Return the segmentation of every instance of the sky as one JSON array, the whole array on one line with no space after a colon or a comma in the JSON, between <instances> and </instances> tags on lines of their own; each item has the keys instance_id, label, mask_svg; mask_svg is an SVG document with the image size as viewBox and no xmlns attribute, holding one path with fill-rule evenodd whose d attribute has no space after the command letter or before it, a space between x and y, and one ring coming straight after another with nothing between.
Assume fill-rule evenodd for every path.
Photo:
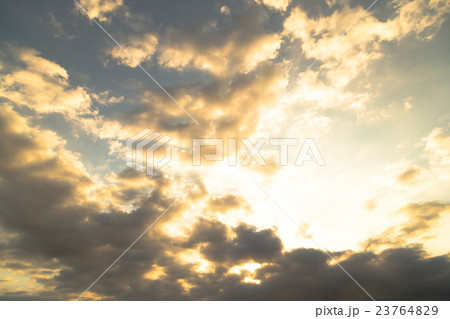
<instances>
[{"instance_id":1,"label":"sky","mask_svg":"<svg viewBox=\"0 0 450 319\"><path fill-rule=\"evenodd\" d=\"M341 0L190 0L148 1L126 0L3 1L0 5L0 300L449 300L450 296L450 61L450 2L443 0ZM169 137L170 161L150 175L127 165L127 141L145 128ZM288 165L280 165L278 149L265 143L259 151L268 164L262 167L248 157L243 139L253 144L273 138L294 138L299 145L288 148ZM224 140L225 160L207 160L211 148L202 148L202 165L193 165L193 139ZM302 166L294 163L302 144L311 139L326 164L321 166L313 155ZM237 165L229 165L231 139L237 140Z\"/></svg>"}]
</instances>

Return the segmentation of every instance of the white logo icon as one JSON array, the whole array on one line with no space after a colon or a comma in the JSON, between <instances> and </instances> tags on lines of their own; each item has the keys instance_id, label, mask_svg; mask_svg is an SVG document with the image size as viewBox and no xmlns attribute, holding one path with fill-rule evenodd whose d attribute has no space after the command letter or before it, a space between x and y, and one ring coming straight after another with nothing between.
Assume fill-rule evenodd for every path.
<instances>
[{"instance_id":1,"label":"white logo icon","mask_svg":"<svg viewBox=\"0 0 450 319\"><path fill-rule=\"evenodd\" d=\"M163 135L156 131L152 133L150 129L144 129L130 138L126 143L126 163L128 167L134 168L147 174L153 176L157 175L157 171L169 163L172 155L170 146L166 148L165 156L159 159L156 159L155 152L172 139L170 136Z\"/></svg>"}]
</instances>

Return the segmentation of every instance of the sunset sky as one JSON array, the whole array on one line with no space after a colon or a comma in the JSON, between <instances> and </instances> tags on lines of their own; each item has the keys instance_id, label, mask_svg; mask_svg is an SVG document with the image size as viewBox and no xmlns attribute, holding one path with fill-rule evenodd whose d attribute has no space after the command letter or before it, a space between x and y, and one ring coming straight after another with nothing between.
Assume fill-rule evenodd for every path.
<instances>
[{"instance_id":1,"label":"sunset sky","mask_svg":"<svg viewBox=\"0 0 450 319\"><path fill-rule=\"evenodd\" d=\"M450 4L449 0L223 0L80 0L0 1L0 7L0 300L76 300L145 230L149 230L79 299L84 300L372 300L450 300ZM228 165L228 161L203 161L199 167L192 164L192 142L196 138L237 139L239 163L247 157L239 139L296 138L300 145L307 139L313 139L327 165L309 161L300 167L293 164L299 148L289 148L289 166L279 166L277 149L266 144L261 151L268 165ZM126 140L146 128L171 137L172 159L154 177L126 166Z\"/></svg>"}]
</instances>

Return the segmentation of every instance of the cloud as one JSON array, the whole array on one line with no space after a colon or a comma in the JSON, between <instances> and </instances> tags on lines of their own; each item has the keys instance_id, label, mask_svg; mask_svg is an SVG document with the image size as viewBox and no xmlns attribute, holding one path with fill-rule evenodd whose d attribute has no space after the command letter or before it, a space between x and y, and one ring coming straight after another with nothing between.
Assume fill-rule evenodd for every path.
<instances>
[{"instance_id":1,"label":"cloud","mask_svg":"<svg viewBox=\"0 0 450 319\"><path fill-rule=\"evenodd\" d=\"M129 40L127 44L124 45L124 47L127 52L126 54L121 48L116 45L107 53L119 64L126 65L133 68L145 61L149 61L155 52L158 44L158 40L156 36L152 34L148 33L143 35L140 37L136 37Z\"/></svg>"},{"instance_id":2,"label":"cloud","mask_svg":"<svg viewBox=\"0 0 450 319\"><path fill-rule=\"evenodd\" d=\"M379 19L377 11L370 11L362 15L365 9L359 6L352 7L345 3L338 7L334 6L320 10L315 14L299 7L293 8L284 22L283 34L291 40L290 46L300 46L305 57L310 60L307 65L318 59L313 69L308 71L307 75L293 87L290 99L301 103L304 96L316 97L319 106L324 104L330 107L356 111L360 117L369 119L390 117L392 112L389 106L374 110L367 109L368 99L373 99L376 91L376 84L369 82L368 74L372 73L375 62L386 56L386 45L390 43L398 43L411 36L423 41L432 39L436 36L450 9L450 5L445 1L422 0L410 1L397 0L389 3L388 9L383 9L386 19ZM329 103L328 96L331 91L333 96L348 97L348 101L338 101ZM353 26L343 35L341 34L351 25ZM314 96L311 92L323 92ZM360 20L352 24L359 16Z\"/></svg>"},{"instance_id":3,"label":"cloud","mask_svg":"<svg viewBox=\"0 0 450 319\"><path fill-rule=\"evenodd\" d=\"M124 96L116 97L111 95L111 93L107 91L106 91L99 93L91 92L90 95L96 101L100 104L103 105L110 105L123 102L124 98Z\"/></svg>"},{"instance_id":4,"label":"cloud","mask_svg":"<svg viewBox=\"0 0 450 319\"><path fill-rule=\"evenodd\" d=\"M141 130L148 127L171 136L177 140L177 147L186 148L192 146L192 138L202 137L229 138L249 135L255 128L251 124L259 110L272 102L287 84L286 65L267 62L261 64L253 71L247 74L236 75L232 80L219 78L206 83L180 86L167 88L178 102L201 123L200 127L188 119L186 114L161 91L148 90L148 86L140 84L135 87L135 93L133 101L127 101L139 106L129 110L121 110L106 117L89 118L81 119L81 124L86 131L98 137L124 140ZM236 107L240 109L239 113L235 112Z\"/></svg>"},{"instance_id":5,"label":"cloud","mask_svg":"<svg viewBox=\"0 0 450 319\"><path fill-rule=\"evenodd\" d=\"M42 298L58 299L58 293L65 299L73 298L82 289L78 281L87 282L96 275L97 270L117 256L143 231L143 227L151 223L165 209L170 205L171 195L163 193L167 183L160 179L157 185L147 176L138 176L125 172L118 176L110 176L108 186L95 182L86 171L78 155L65 149L65 141L54 132L30 126L27 120L7 105L0 107L0 143L2 156L0 162L0 199L3 203L0 224L12 236L2 243L2 264L20 263L27 266L21 270L14 267L10 270L14 276L23 276L34 280L34 284L20 297L12 293L13 298L32 298L43 289L50 293L43 293ZM158 248L154 240L145 258L150 262ZM36 274L38 269L48 271L48 275ZM64 280L70 273L74 276L68 282ZM176 214L180 206L171 209L172 214Z\"/></svg>"},{"instance_id":6,"label":"cloud","mask_svg":"<svg viewBox=\"0 0 450 319\"><path fill-rule=\"evenodd\" d=\"M269 30L266 26L269 16L265 9L249 1L245 1L242 6L232 8L223 5L219 10L222 15L227 17L220 24L216 17L209 17L186 28L174 28L170 23L162 28L151 26L144 27L146 20L145 16L137 14L136 17L143 25L135 25L128 15L124 18L137 35L133 35L130 40L124 42L124 47L138 63L149 61L153 58L163 67L180 71L198 70L205 71L216 77L226 77L241 73L248 73L255 69L258 64L262 62L275 59L282 44L282 39L281 35ZM118 47L112 47L107 54L120 64L136 67L135 63ZM154 30L149 33L148 29Z\"/></svg>"},{"instance_id":7,"label":"cloud","mask_svg":"<svg viewBox=\"0 0 450 319\"><path fill-rule=\"evenodd\" d=\"M218 263L231 264L241 263L245 261L258 261L262 262L269 261L277 256L281 253L283 246L280 240L272 229L258 230L250 225L242 224L233 229L235 237L230 240L227 236L227 227L219 221L210 221L201 219L192 227L192 234L188 241L188 245L202 244L200 251L208 260Z\"/></svg>"},{"instance_id":8,"label":"cloud","mask_svg":"<svg viewBox=\"0 0 450 319\"><path fill-rule=\"evenodd\" d=\"M371 250L376 250L395 247L411 245L416 245L425 237L432 226L442 215L450 212L450 204L434 201L429 202L417 203L411 203L399 209L398 213L406 213L407 217L408 217L406 221L395 226L390 227L380 234L368 239L363 243L363 248Z\"/></svg>"},{"instance_id":9,"label":"cloud","mask_svg":"<svg viewBox=\"0 0 450 319\"><path fill-rule=\"evenodd\" d=\"M361 16L364 11L362 7L350 7L346 4L339 10L334 10L333 14L316 17L309 17L308 13L299 8L294 8L284 23L284 33L302 40L301 46L307 57L316 58L327 61L337 59L339 63L348 63L352 61L346 61L349 57L360 58L362 62L367 63L369 58L379 58L382 41L388 41L399 40L411 34L423 39L430 39L434 37L445 19L445 14L450 11L450 6L447 1L421 0L410 1L398 0L390 4L394 9L392 15L385 21L379 20L369 12ZM352 27L326 55L321 57L322 52L361 15L360 21L356 22Z\"/></svg>"},{"instance_id":10,"label":"cloud","mask_svg":"<svg viewBox=\"0 0 450 319\"><path fill-rule=\"evenodd\" d=\"M238 196L231 194L227 194L222 196L217 196L211 197L208 204L209 204L208 209L222 213L224 213L231 209L237 208L243 205L243 199Z\"/></svg>"},{"instance_id":11,"label":"cloud","mask_svg":"<svg viewBox=\"0 0 450 319\"><path fill-rule=\"evenodd\" d=\"M403 209L409 214L409 222L402 226L401 232L409 236L413 236L430 228L433 222L435 222L442 214L446 213L450 213L450 204L446 203L432 202L427 203L416 203L410 204Z\"/></svg>"},{"instance_id":12,"label":"cloud","mask_svg":"<svg viewBox=\"0 0 450 319\"><path fill-rule=\"evenodd\" d=\"M450 136L445 129L440 127L435 127L432 131L426 138L425 150L428 156L430 164L430 168L439 178L446 179L450 178L450 175L448 174L450 166Z\"/></svg>"},{"instance_id":13,"label":"cloud","mask_svg":"<svg viewBox=\"0 0 450 319\"><path fill-rule=\"evenodd\" d=\"M162 178L154 179L131 170L108 176L105 185L95 183L82 168L75 155L64 150L64 141L54 133L35 128L10 107L2 107L0 114L0 145L4 146L0 163L0 177L8 184L1 184L0 195L3 204L0 224L15 235L2 242L2 269L34 279L34 288L29 290L10 289L2 293L0 299L19 300L55 300L76 298L173 200L173 182ZM198 217L186 237L170 236L163 230L167 224L175 221L192 204L199 200L205 200L214 207L235 207L237 199L232 196L210 197L203 191L199 197L191 196L178 204L92 288L85 299L125 300L366 300L367 298L339 267L329 262L327 255L321 250L299 248L285 251L275 229L260 229L248 224L230 227L217 220ZM418 247L387 249L378 254L370 252L332 252L355 278L379 300L447 300L449 295L450 269L448 256L429 257ZM417 229L424 228L420 224L435 220L444 206L437 204L419 204L406 208L419 223L412 226ZM129 210L122 209L127 203L132 204Z\"/></svg>"},{"instance_id":14,"label":"cloud","mask_svg":"<svg viewBox=\"0 0 450 319\"><path fill-rule=\"evenodd\" d=\"M254 69L258 63L275 58L280 45L280 37L277 35L272 35L268 34L246 40L238 39L242 36L236 33L227 37L226 44L207 47L203 50L199 50L202 45L197 44L184 41L184 43L178 35L173 35L172 38L179 38L180 41L176 40L174 44L162 44L160 50L159 59L159 63L166 67L181 70L188 68L194 68L207 71L217 76L223 76L232 74L238 72L247 73ZM234 36L237 39L229 39Z\"/></svg>"},{"instance_id":15,"label":"cloud","mask_svg":"<svg viewBox=\"0 0 450 319\"><path fill-rule=\"evenodd\" d=\"M328 265L327 257L323 252L312 249L296 249L286 254L274 265L269 265L257 270L256 278L261 279L261 285L242 285L229 289L225 294L225 299L237 300L242 299L249 300L364 300L368 299L348 277L335 265ZM398 248L385 251L377 255L370 253L355 253L349 256L345 261L341 261L341 265L357 278L362 285L378 300L444 300L448 292L448 288L438 283L440 278L445 282L449 281L448 264L448 257L444 256L429 258L421 251L415 248L407 249ZM438 276L434 276L428 273L435 266L437 270ZM433 286L428 285L433 282Z\"/></svg>"},{"instance_id":16,"label":"cloud","mask_svg":"<svg viewBox=\"0 0 450 319\"><path fill-rule=\"evenodd\" d=\"M225 15L230 15L231 12L229 7L225 5L220 7L220 12Z\"/></svg>"},{"instance_id":17,"label":"cloud","mask_svg":"<svg viewBox=\"0 0 450 319\"><path fill-rule=\"evenodd\" d=\"M128 82L119 88L121 94L113 94L96 82L97 76L86 76L86 82L103 88L99 94L76 84L66 71L73 68L45 58L36 50L13 47L2 51L0 93L3 99L0 111L0 267L3 278L0 299L48 300L75 299L152 223L166 210L189 183L181 177L189 175L181 164L188 156L192 137L240 137L256 133L299 132L290 128L321 134L329 128L329 123L340 120L330 108L338 106L354 110L362 106L372 95L364 89L353 91L352 81L367 71L372 62L384 56L383 44L414 37L421 41L435 38L449 5L442 1L396 1L382 21L377 12L368 14L335 48L307 73L281 104L281 113L259 127L249 125L288 86L288 80L296 77L297 69L320 56L321 51L364 9L345 4L317 14L290 7L289 1L260 0L270 10L247 0L243 8L213 9L224 21L216 21L217 16L180 29L164 26L131 36L125 46L139 63L150 61L185 73L174 83L169 76L167 90L202 123L198 128L163 92L149 88L148 83ZM215 169L205 172L214 178L214 187L203 180L165 214L115 266L83 297L94 300L362 300L369 299L324 251L286 242L283 230L265 222L263 215L248 218L252 210L247 191L220 193ZM448 254L438 255L423 250L438 223L450 210L448 201L424 201L405 204L395 215L402 221L363 242L363 251L331 251L332 255L378 300L448 300L450 295L450 262ZM181 165L155 178L130 169L93 173L85 167L85 157L102 155L92 140L99 138L111 143L110 155L123 155L123 141L145 126L169 134L176 140ZM437 127L427 136L425 150L432 171L444 178L449 163L448 138L445 128ZM89 150L79 154L69 149L79 149L79 139L73 145L61 137L63 133L45 129L45 114L63 114L67 122L89 134ZM428 175L428 169L405 160L393 168L388 177L403 192ZM82 1L91 16L107 23L121 7L125 11L122 1ZM117 47L99 48L114 63L131 67L137 66ZM384 208L380 195L368 205L374 215ZM343 157L356 149L362 154L368 150L359 144L342 149ZM316 184L307 172L298 179L307 188ZM343 174L337 165L332 174L353 183L352 176ZM289 50L298 51L298 45L304 51L297 60L285 55ZM340 135L347 144L347 126L339 122ZM288 172L282 191L297 178ZM317 231L307 223L305 238ZM286 15L283 34L275 31ZM420 100L414 97L415 104L409 115L419 109ZM365 183L356 193L365 198ZM316 207L306 195L304 206ZM327 218L337 210L321 211ZM313 200L322 201L322 188ZM291 186L294 196L303 192ZM111 71L129 72L121 67ZM333 177L327 185L337 185ZM338 2L328 1L329 6L336 6ZM363 134L364 144L371 137ZM140 16L133 29L143 21ZM364 169L356 167L357 175Z\"/></svg>"},{"instance_id":18,"label":"cloud","mask_svg":"<svg viewBox=\"0 0 450 319\"><path fill-rule=\"evenodd\" d=\"M219 29L214 21L207 20L199 27L194 30L181 30L170 28L161 37L158 60L160 64L168 68L182 70L193 68L206 71L216 76L222 77L239 73L247 73L253 70L261 62L275 58L281 45L281 36L277 34L266 31L263 26L264 22L269 18L262 8L251 6L245 6L244 9L236 10L232 12L229 24L224 28Z\"/></svg>"},{"instance_id":19,"label":"cloud","mask_svg":"<svg viewBox=\"0 0 450 319\"><path fill-rule=\"evenodd\" d=\"M258 3L261 3L272 9L281 11L285 11L287 8L290 2L290 0L254 0Z\"/></svg>"},{"instance_id":20,"label":"cloud","mask_svg":"<svg viewBox=\"0 0 450 319\"><path fill-rule=\"evenodd\" d=\"M397 179L399 182L407 184L413 182L415 178L419 176L422 170L420 167L416 166L410 166L399 175L398 175Z\"/></svg>"},{"instance_id":21,"label":"cloud","mask_svg":"<svg viewBox=\"0 0 450 319\"><path fill-rule=\"evenodd\" d=\"M429 40L433 38L444 22L446 14L450 11L450 4L444 0L417 0L413 1L401 0L397 0L393 2L394 7L398 8L398 16L393 20L395 24L395 30L399 37L403 37L411 33L416 35L419 39Z\"/></svg>"},{"instance_id":22,"label":"cloud","mask_svg":"<svg viewBox=\"0 0 450 319\"><path fill-rule=\"evenodd\" d=\"M70 35L65 31L63 23L59 22L56 18L54 14L52 12L48 12L46 16L47 18L48 23L53 27L54 31L54 37L57 38L63 38L71 40L72 39L76 38L78 37L74 35Z\"/></svg>"},{"instance_id":23,"label":"cloud","mask_svg":"<svg viewBox=\"0 0 450 319\"><path fill-rule=\"evenodd\" d=\"M79 0L79 2L87 12L89 16L89 18L93 19L97 19L103 22L109 22L112 16L123 4L123 0Z\"/></svg>"},{"instance_id":24,"label":"cloud","mask_svg":"<svg viewBox=\"0 0 450 319\"><path fill-rule=\"evenodd\" d=\"M192 286L188 294L176 296L178 291L174 289L175 282L168 277L152 281L142 282L138 287L125 293L122 299L133 299L146 300L156 298L160 300L186 299L201 300L368 300L368 298L338 266L329 264L327 255L319 250L299 248L285 253L274 262L256 269L253 274L259 284L244 281L252 272L244 270L239 273L228 273L226 268L218 268L213 272L194 277L177 269L179 275ZM401 248L387 250L379 254L367 253L353 253L341 265L355 276L365 288L378 300L446 300L449 293L448 284L450 277L448 269L449 263L448 256L429 257L419 248ZM156 295L155 290L161 292L161 286L167 287L165 295Z\"/></svg>"},{"instance_id":25,"label":"cloud","mask_svg":"<svg viewBox=\"0 0 450 319\"><path fill-rule=\"evenodd\" d=\"M41 57L39 52L33 49L24 48L20 48L9 46L6 50L11 59L16 59L15 63L10 63L3 71L4 75L0 81L0 96L5 98L19 106L25 106L38 113L60 113L68 117L90 113L91 100L89 95L82 86L72 87L69 82L69 76L66 70L56 63L48 60Z\"/></svg>"}]
</instances>

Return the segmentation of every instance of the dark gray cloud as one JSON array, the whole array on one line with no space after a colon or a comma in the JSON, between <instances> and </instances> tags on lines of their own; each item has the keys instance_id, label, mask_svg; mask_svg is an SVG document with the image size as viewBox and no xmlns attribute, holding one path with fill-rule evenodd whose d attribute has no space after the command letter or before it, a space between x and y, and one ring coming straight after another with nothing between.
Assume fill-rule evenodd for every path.
<instances>
[{"instance_id":1,"label":"dark gray cloud","mask_svg":"<svg viewBox=\"0 0 450 319\"><path fill-rule=\"evenodd\" d=\"M242 299L251 300L368 300L367 296L335 265L331 266L327 263L328 257L324 252L313 249L296 249L286 253L273 265L267 266L257 270L257 278L261 279L261 285L247 285L239 284L229 288L220 298L238 300ZM448 285L450 279L449 262L448 256L431 257L427 258L419 248L401 248L387 250L379 254L369 253L354 253L340 263L348 271L378 300L447 300L450 292Z\"/></svg>"},{"instance_id":2,"label":"dark gray cloud","mask_svg":"<svg viewBox=\"0 0 450 319\"><path fill-rule=\"evenodd\" d=\"M196 245L201 244L200 252L208 259L216 263L229 265L238 264L247 261L267 262L275 258L280 255L283 247L282 242L272 229L258 230L254 227L246 224L242 224L232 229L233 236L230 236L227 226L220 222L201 219L192 227L192 234L187 243L187 247L191 247Z\"/></svg>"}]
</instances>

